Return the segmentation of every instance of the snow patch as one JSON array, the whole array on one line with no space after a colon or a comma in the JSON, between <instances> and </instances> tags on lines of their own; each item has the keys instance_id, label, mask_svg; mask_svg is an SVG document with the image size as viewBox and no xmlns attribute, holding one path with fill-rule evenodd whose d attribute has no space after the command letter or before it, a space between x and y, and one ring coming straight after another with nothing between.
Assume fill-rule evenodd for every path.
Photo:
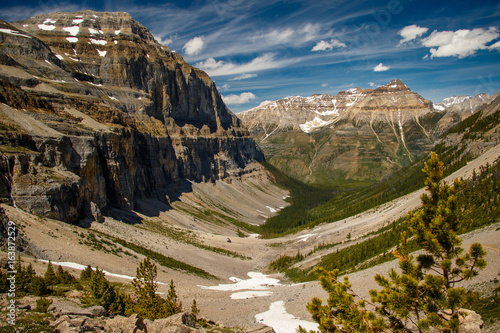
<instances>
[{"instance_id":1,"label":"snow patch","mask_svg":"<svg viewBox=\"0 0 500 333\"><path fill-rule=\"evenodd\" d=\"M107 41L105 40L96 39L90 38L90 42L93 44L102 45L106 45L107 43Z\"/></svg>"},{"instance_id":2,"label":"snow patch","mask_svg":"<svg viewBox=\"0 0 500 333\"><path fill-rule=\"evenodd\" d=\"M79 26L74 26L70 27L65 27L62 29L70 34L70 35L75 36L79 33Z\"/></svg>"},{"instance_id":3,"label":"snow patch","mask_svg":"<svg viewBox=\"0 0 500 333\"><path fill-rule=\"evenodd\" d=\"M55 29L57 27L54 25L56 22L56 20L51 20L53 19L47 18L42 24L38 24L39 29L41 29L47 31L51 31Z\"/></svg>"},{"instance_id":4,"label":"snow patch","mask_svg":"<svg viewBox=\"0 0 500 333\"><path fill-rule=\"evenodd\" d=\"M255 319L259 322L269 326L273 328L276 333L287 333L294 332L301 326L308 331L311 330L317 330L319 326L318 324L297 318L291 314L287 313L285 306L284 301L278 301L271 304L269 310L265 312L255 315Z\"/></svg>"},{"instance_id":5,"label":"snow patch","mask_svg":"<svg viewBox=\"0 0 500 333\"><path fill-rule=\"evenodd\" d=\"M88 267L86 266L81 264L70 262L59 262L51 261L50 260L51 264L69 268L71 268L79 270L84 270ZM110 276L125 279L132 280L136 277L134 277L128 275L118 274L113 273L103 270L106 276ZM39 261L47 263L50 261L48 260L39 259ZM165 283L159 282L157 280L157 283L162 285L166 285ZM94 267L91 268L95 271Z\"/></svg>"},{"instance_id":6,"label":"snow patch","mask_svg":"<svg viewBox=\"0 0 500 333\"><path fill-rule=\"evenodd\" d=\"M27 36L29 35L22 34L18 31L13 30L9 29L5 29L3 27L0 31L2 33L4 33L16 36L28 38L31 38L31 36Z\"/></svg>"},{"instance_id":7,"label":"snow patch","mask_svg":"<svg viewBox=\"0 0 500 333\"><path fill-rule=\"evenodd\" d=\"M326 121L318 117L316 117L311 121L309 121L303 124L298 125L302 131L306 133L310 133L316 129L326 126L332 123L333 121L334 120Z\"/></svg>"},{"instance_id":8,"label":"snow patch","mask_svg":"<svg viewBox=\"0 0 500 333\"><path fill-rule=\"evenodd\" d=\"M78 19L74 19L73 22L74 25L78 25L84 21L85 20L80 18Z\"/></svg>"},{"instance_id":9,"label":"snow patch","mask_svg":"<svg viewBox=\"0 0 500 333\"><path fill-rule=\"evenodd\" d=\"M104 57L105 57L107 52L106 50L102 51L101 50L97 50L97 51L99 55L99 56Z\"/></svg>"},{"instance_id":10,"label":"snow patch","mask_svg":"<svg viewBox=\"0 0 500 333\"><path fill-rule=\"evenodd\" d=\"M67 37L65 38L69 41L67 42L74 43L78 42L78 38L76 37Z\"/></svg>"},{"instance_id":11,"label":"snow patch","mask_svg":"<svg viewBox=\"0 0 500 333\"><path fill-rule=\"evenodd\" d=\"M236 277L230 277L229 280L235 282L232 284L220 284L216 286L198 286L203 289L223 291L228 291L251 290L258 290L267 289L271 286L278 286L282 285L279 282L280 280L272 278L259 272L250 272L246 274L250 277L250 279L244 280L240 279Z\"/></svg>"},{"instance_id":12,"label":"snow patch","mask_svg":"<svg viewBox=\"0 0 500 333\"><path fill-rule=\"evenodd\" d=\"M97 29L89 28L88 29L90 34L94 35L99 34L99 31Z\"/></svg>"},{"instance_id":13,"label":"snow patch","mask_svg":"<svg viewBox=\"0 0 500 333\"><path fill-rule=\"evenodd\" d=\"M114 34L115 32L115 35L119 35L121 32L121 30L115 30Z\"/></svg>"},{"instance_id":14,"label":"snow patch","mask_svg":"<svg viewBox=\"0 0 500 333\"><path fill-rule=\"evenodd\" d=\"M276 213L280 211L280 210L284 208L284 206L278 207L280 208L274 208L269 206L265 206L270 210L271 213Z\"/></svg>"},{"instance_id":15,"label":"snow patch","mask_svg":"<svg viewBox=\"0 0 500 333\"><path fill-rule=\"evenodd\" d=\"M306 235L302 235L295 238L300 240L299 241L299 242L302 241L302 242L306 242L310 237L315 236L314 234L304 234Z\"/></svg>"},{"instance_id":16,"label":"snow patch","mask_svg":"<svg viewBox=\"0 0 500 333\"><path fill-rule=\"evenodd\" d=\"M245 291L241 292L237 292L230 295L231 299L238 300L242 299L246 299L258 297L267 297L272 295L272 292L268 291Z\"/></svg>"},{"instance_id":17,"label":"snow patch","mask_svg":"<svg viewBox=\"0 0 500 333\"><path fill-rule=\"evenodd\" d=\"M61 60L64 60L64 57L58 54L55 54L56 57Z\"/></svg>"},{"instance_id":18,"label":"snow patch","mask_svg":"<svg viewBox=\"0 0 500 333\"><path fill-rule=\"evenodd\" d=\"M70 57L68 58L74 61L79 62L80 60L76 58Z\"/></svg>"}]
</instances>

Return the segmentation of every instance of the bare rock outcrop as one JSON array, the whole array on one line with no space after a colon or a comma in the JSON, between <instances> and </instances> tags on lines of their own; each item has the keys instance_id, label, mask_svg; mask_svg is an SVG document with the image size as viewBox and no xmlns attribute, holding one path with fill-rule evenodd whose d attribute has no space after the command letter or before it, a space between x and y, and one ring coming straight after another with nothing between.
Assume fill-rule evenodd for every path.
<instances>
[{"instance_id":1,"label":"bare rock outcrop","mask_svg":"<svg viewBox=\"0 0 500 333\"><path fill-rule=\"evenodd\" d=\"M11 24L0 21L2 48L0 52L0 103L0 161L0 197L2 201L13 201L22 209L38 215L75 223L84 216L101 221L110 206L128 210L135 208L137 199L152 198L168 203L184 181L207 182L241 176L249 170L246 165L265 160L262 153L236 116L226 107L212 80L201 70L191 67L181 56L156 42L150 32L128 14L82 11L74 13L54 13L41 15Z\"/></svg>"}]
</instances>

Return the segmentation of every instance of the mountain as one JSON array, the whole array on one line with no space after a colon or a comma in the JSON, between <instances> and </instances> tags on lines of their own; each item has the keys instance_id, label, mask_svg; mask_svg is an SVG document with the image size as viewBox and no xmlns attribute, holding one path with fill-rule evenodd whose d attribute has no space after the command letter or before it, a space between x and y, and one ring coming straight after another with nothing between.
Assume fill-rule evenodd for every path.
<instances>
[{"instance_id":1,"label":"mountain","mask_svg":"<svg viewBox=\"0 0 500 333\"><path fill-rule=\"evenodd\" d=\"M431 123L434 124L441 115L435 114L432 102L411 91L400 79L396 79L376 89L367 89L355 88L332 95L313 95L309 97L289 97L254 108L237 114L261 146L269 162L293 176L309 182L333 183L346 180L364 181L368 180L373 181L380 179L428 151L434 142Z\"/></svg>"},{"instance_id":2,"label":"mountain","mask_svg":"<svg viewBox=\"0 0 500 333\"><path fill-rule=\"evenodd\" d=\"M206 73L187 64L180 55L157 43L150 32L127 13L82 11L74 13L57 13L45 14L11 24L0 21L0 32L0 114L0 170L3 180L0 184L0 191L3 201L11 201L24 210L38 215L75 223L83 217L101 219L101 214L112 208L131 210L137 208L137 201L152 198L169 204L185 186L185 181L208 182L259 174L265 178L262 167L257 162L263 161L263 155L240 121L225 105L215 85Z\"/></svg>"},{"instance_id":3,"label":"mountain","mask_svg":"<svg viewBox=\"0 0 500 333\"><path fill-rule=\"evenodd\" d=\"M441 103L433 105L435 109L444 113L444 116L439 121L434 132L437 134L442 134L470 116L492 101L494 97L484 93L473 97L469 96L455 96L444 99Z\"/></svg>"},{"instance_id":4,"label":"mountain","mask_svg":"<svg viewBox=\"0 0 500 333\"><path fill-rule=\"evenodd\" d=\"M404 122L415 115L420 115L431 110L431 102L425 100L419 95L412 92L401 80L397 79L375 89L368 89L354 88L339 93L335 96L327 94L323 95L317 94L307 97L298 96L285 98L275 102L271 102L253 109L236 114L247 126L253 133L260 131L270 135L271 131L276 131L292 129L299 129L306 133L310 133L314 131L343 120L374 123L385 122L387 117L399 119Z\"/></svg>"}]
</instances>

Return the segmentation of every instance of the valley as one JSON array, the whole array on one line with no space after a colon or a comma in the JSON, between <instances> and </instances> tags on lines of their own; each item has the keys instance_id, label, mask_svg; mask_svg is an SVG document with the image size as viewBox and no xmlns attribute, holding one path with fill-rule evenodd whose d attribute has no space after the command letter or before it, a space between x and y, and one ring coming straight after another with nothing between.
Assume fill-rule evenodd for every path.
<instances>
[{"instance_id":1,"label":"valley","mask_svg":"<svg viewBox=\"0 0 500 333\"><path fill-rule=\"evenodd\" d=\"M160 266L158 278L160 294L166 292L170 278L175 281L181 299L186 305L196 298L202 316L231 327L258 327L258 321L255 316L268 311L271 304L282 301L287 312L302 320L311 321L305 305L312 297L324 294L317 281L296 284L290 281L281 274L274 273L257 285L248 280L252 272L267 272L269 263L281 255L291 255L311 252L316 246L326 243L339 243L335 247L317 252L301 263L300 267L309 267L318 262L323 255L354 244L371 232L419 207L423 189L371 210L344 220L320 225L312 229L274 239L260 239L250 235L239 237L231 230L200 220L193 222L193 216L177 211L165 211L154 217L137 215L143 217L143 223L132 224L106 217L104 224L94 222L86 229L50 219L38 218L7 205L1 205L11 220L16 221L23 233L40 251L38 257L47 258L55 262L69 262L97 266L109 272L130 277L122 278L110 275L109 280L126 283L134 276L135 269L143 256L138 253L118 245L117 254L111 252L105 242L109 236L136 242L159 253L174 257L195 267L200 268L214 277L210 278L179 270ZM488 253L487 259L488 267L474 281L474 285L488 282L499 276L500 264L497 259L500 254L500 229L497 222L485 228L464 235L464 246L477 240L483 243ZM372 277L377 272L382 273L395 266L395 260L348 275L359 294L367 295L368 290L377 287ZM491 149L448 177L447 182L459 177L466 178L487 163L491 164L500 157L500 145ZM169 237L157 231L174 227L181 233L186 233L189 240L197 239L205 245L245 255L246 258L232 257L201 249L188 243L186 239ZM206 189L201 186L179 200L189 205L194 204ZM104 244L104 248L98 249L91 245L80 243L88 234L95 234L98 243ZM25 263L32 262L37 270L44 271L45 263L29 256L23 258ZM255 222L260 219L258 206L249 206L248 210L253 209ZM236 280L232 277L249 281L236 288L231 287ZM280 204L283 193L275 192L274 199L276 204ZM227 289L217 290L218 285L228 285ZM211 189L221 186L225 188L227 184L214 184ZM268 197L261 205L268 204L272 197ZM75 275L79 275L79 270L71 270ZM151 210L154 206L159 203L149 203ZM231 243L226 241L229 236Z\"/></svg>"},{"instance_id":2,"label":"valley","mask_svg":"<svg viewBox=\"0 0 500 333\"><path fill-rule=\"evenodd\" d=\"M185 312L195 299L201 316L223 326L223 332L291 333L299 324L310 329L317 328L305 306L314 296L327 297L310 271L317 266L339 267L349 276L357 293L364 296L376 285L373 276L397 265L390 254L396 244L380 252L370 241L402 225L402 217L420 207L425 176L420 172L431 151L437 151L445 165L446 182L451 183L457 176L467 182L463 195L469 202L462 203L464 246L479 241L487 251L487 267L476 279L461 285L479 289L496 284L500 270L500 229L497 205L500 155L500 95L456 96L434 105L397 78L374 89L353 88L334 95L290 96L234 115L226 105L214 82L205 72L188 64L180 54L157 42L149 30L126 13L84 11L47 13L17 22L0 22L0 205L2 257L7 257L9 222L18 229L15 252L41 276L50 262L66 268L76 277L87 264L102 269L119 290L132 294L131 282L144 258L151 258L158 268L158 295L169 295L169 281L174 281ZM362 260L353 259L358 248L365 246L378 253ZM331 260L334 254L344 251L350 267Z\"/></svg>"}]
</instances>

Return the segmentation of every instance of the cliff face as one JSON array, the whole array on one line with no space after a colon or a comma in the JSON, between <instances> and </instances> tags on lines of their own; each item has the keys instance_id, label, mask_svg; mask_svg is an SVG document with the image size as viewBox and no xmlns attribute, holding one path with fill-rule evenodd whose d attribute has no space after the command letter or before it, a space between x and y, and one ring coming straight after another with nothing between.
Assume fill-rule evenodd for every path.
<instances>
[{"instance_id":1,"label":"cliff face","mask_svg":"<svg viewBox=\"0 0 500 333\"><path fill-rule=\"evenodd\" d=\"M109 206L133 210L137 199L155 198L168 203L170 195L183 180L208 181L240 176L256 168L246 167L253 162L263 161L263 155L236 117L225 106L214 84L205 73L188 65L181 56L156 42L148 30L125 13L107 13L85 11L74 13L56 13L37 16L11 25L0 21L0 103L0 141L2 181L0 185L0 194L4 200L12 201L21 208L36 214L73 222L85 215L97 217Z\"/></svg>"},{"instance_id":2,"label":"cliff face","mask_svg":"<svg viewBox=\"0 0 500 333\"><path fill-rule=\"evenodd\" d=\"M354 88L334 95L313 95L309 97L289 97L237 114L260 144L269 162L293 176L309 182L334 183L348 179L358 181L377 181L429 150L434 141L432 131L438 118L442 117L434 111L432 103L411 90L400 80L396 79L383 86L373 89Z\"/></svg>"},{"instance_id":3,"label":"cliff face","mask_svg":"<svg viewBox=\"0 0 500 333\"><path fill-rule=\"evenodd\" d=\"M418 117L432 110L432 103L409 89L401 80L396 79L383 86L373 89L367 89L355 88L341 92L334 96L327 94L318 94L307 97L298 96L285 98L238 114L248 128L254 133L260 131L269 132L269 129L280 131L294 129L309 133L340 121L351 121L357 123L363 122L372 124L392 122L401 120L404 124L413 118Z\"/></svg>"}]
</instances>

